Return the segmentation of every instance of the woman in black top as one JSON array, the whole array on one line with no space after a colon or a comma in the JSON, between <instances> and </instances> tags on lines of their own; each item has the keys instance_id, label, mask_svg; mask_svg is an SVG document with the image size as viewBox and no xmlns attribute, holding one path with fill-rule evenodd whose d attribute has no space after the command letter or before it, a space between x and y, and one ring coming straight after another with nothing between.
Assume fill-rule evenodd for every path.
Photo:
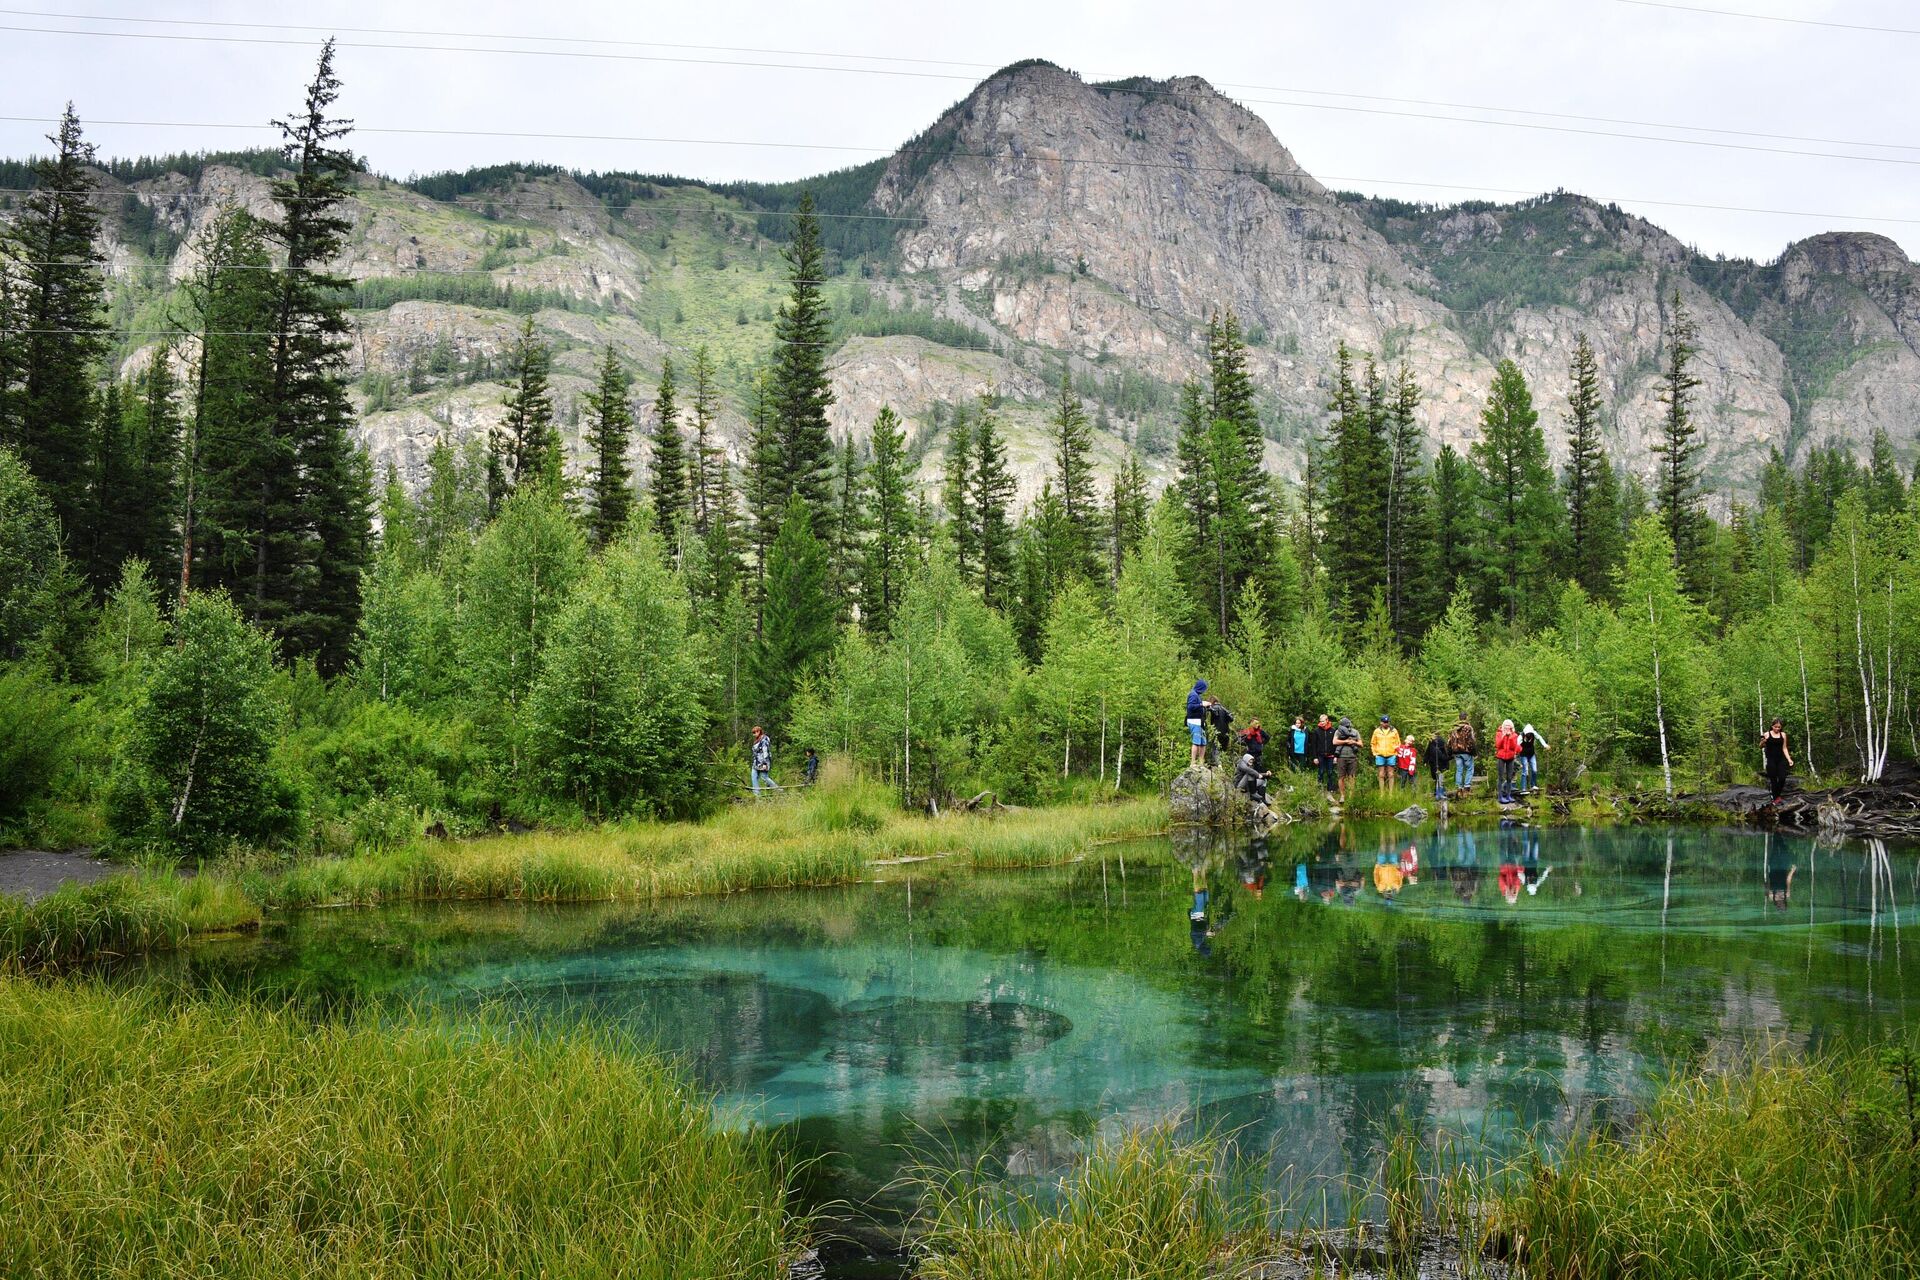
<instances>
[{"instance_id":1,"label":"woman in black top","mask_svg":"<svg viewBox=\"0 0 1920 1280\"><path fill-rule=\"evenodd\" d=\"M1771 794L1771 803L1777 805L1784 791L1789 772L1793 765L1788 739L1781 720L1776 717L1761 738L1766 776Z\"/></svg>"}]
</instances>

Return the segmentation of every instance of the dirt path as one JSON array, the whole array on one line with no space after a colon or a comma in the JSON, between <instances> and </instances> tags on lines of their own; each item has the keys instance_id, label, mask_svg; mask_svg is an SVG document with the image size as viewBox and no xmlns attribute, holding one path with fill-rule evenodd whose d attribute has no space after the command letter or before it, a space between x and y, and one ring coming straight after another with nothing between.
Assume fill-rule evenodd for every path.
<instances>
[{"instance_id":1,"label":"dirt path","mask_svg":"<svg viewBox=\"0 0 1920 1280\"><path fill-rule=\"evenodd\" d=\"M117 873L124 869L85 850L54 852L28 850L0 853L0 894L19 896L30 902L51 892L66 883L86 883Z\"/></svg>"}]
</instances>

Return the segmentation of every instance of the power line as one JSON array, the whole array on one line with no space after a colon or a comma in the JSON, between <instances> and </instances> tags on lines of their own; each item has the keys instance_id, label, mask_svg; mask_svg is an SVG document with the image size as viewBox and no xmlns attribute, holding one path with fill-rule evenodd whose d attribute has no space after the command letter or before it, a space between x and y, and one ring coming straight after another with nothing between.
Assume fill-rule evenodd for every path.
<instances>
[{"instance_id":1,"label":"power line","mask_svg":"<svg viewBox=\"0 0 1920 1280\"><path fill-rule=\"evenodd\" d=\"M1868 156L1692 138L1681 138L1524 121L1483 119L1377 107L1251 98L1242 101L1262 105L1495 127L1788 156L1893 165L1920 165L1920 159ZM339 47L384 50L485 53L538 57L563 57L806 71L971 81L974 77L957 74L878 68L750 61L735 59L543 49L517 49L352 41L339 43ZM160 32L105 31L0 25L0 31L198 43L228 43L307 47L308 41L268 36L222 36ZM467 131L364 129L362 133L463 133ZM572 137L578 140L615 140L590 135L546 135ZM1141 91L1144 94L1172 94L1176 91ZM500 134L504 136L542 136L529 134Z\"/></svg>"},{"instance_id":2,"label":"power line","mask_svg":"<svg viewBox=\"0 0 1920 1280\"><path fill-rule=\"evenodd\" d=\"M1034 164L1079 164L1117 168L1175 170L1192 173L1222 173L1259 179L1307 178L1318 183L1344 182L1533 197L1548 194L1535 189L1335 174L1316 175L1304 169L1275 171L1236 165L1204 165L1108 157L1039 157L1002 153L904 146L892 149L852 144L829 144L659 137L639 135L602 135L356 126L356 132L531 139L619 141L648 143L825 150L892 155L930 154L949 157L1017 161ZM1634 197L1588 195L1587 199L1618 205L1635 204L1792 217L1920 225L1920 218L1755 207ZM269 130L276 126L257 124L116 120L88 121L93 126ZM0 122L51 123L45 116L0 116Z\"/></svg>"},{"instance_id":3,"label":"power line","mask_svg":"<svg viewBox=\"0 0 1920 1280\"><path fill-rule=\"evenodd\" d=\"M1620 3L1706 15L1881 34L1920 35L1920 29L1914 29L1842 22L1715 8L1668 2L1664 0L1615 0Z\"/></svg>"},{"instance_id":4,"label":"power line","mask_svg":"<svg viewBox=\"0 0 1920 1280\"><path fill-rule=\"evenodd\" d=\"M207 27L235 30L269 30L364 34L423 38L516 41L545 44L589 44L628 48L659 48L711 53L742 53L965 68L975 71L998 71L996 64L903 56L744 46L721 46L580 36L554 36L523 33L471 32L398 28L334 27L294 24L131 17L0 8L0 14L49 19L81 20L145 25ZM1757 131L1469 103L1304 88L1296 86L1221 81L1215 87L1437 107L1453 110L1477 110L1606 124L1616 124L1786 141L1918 151L1920 146L1761 132ZM1133 85L1123 91L1138 96L1190 97L1186 92ZM1110 78L1091 72L1095 80Z\"/></svg>"}]
</instances>

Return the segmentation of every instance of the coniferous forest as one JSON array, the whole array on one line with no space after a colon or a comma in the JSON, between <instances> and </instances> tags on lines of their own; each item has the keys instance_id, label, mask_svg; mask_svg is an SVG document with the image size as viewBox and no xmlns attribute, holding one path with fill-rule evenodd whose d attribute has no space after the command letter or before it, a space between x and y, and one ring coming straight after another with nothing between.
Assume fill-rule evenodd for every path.
<instances>
[{"instance_id":1,"label":"coniferous forest","mask_svg":"<svg viewBox=\"0 0 1920 1280\"><path fill-rule=\"evenodd\" d=\"M269 214L232 207L210 224L170 343L138 367L113 366L91 147L69 108L0 258L0 675L11 712L0 734L0 819L15 842L93 842L203 856L237 845L335 853L400 842L436 822L456 832L506 820L565 825L620 816L695 816L738 795L750 726L765 726L791 775L805 746L850 761L914 809L985 791L1018 803L1160 783L1182 764L1181 696L1201 676L1245 722L1389 714L1411 732L1524 717L1553 741L1549 782L1571 788L1697 787L1755 774L1762 722L1782 717L1810 778L1871 778L1920 749L1920 496L1877 434L1864 465L1832 446L1772 462L1731 510L1710 510L1701 475L1694 329L1678 292L1665 307L1655 470L1631 475L1608 458L1594 355L1583 339L1565 371L1566 414L1547 418L1517 365L1501 364L1469 447L1432 450L1417 420L1423 390L1404 365L1341 347L1324 416L1298 483L1271 475L1240 321L1223 308L1206 322L1206 376L1181 389L1173 482L1154 495L1137 457L1095 472L1088 407L1065 376L1051 412L1049 480L1020 507L995 397L949 406L939 486L917 485L900 419L883 407L863 444L830 433L831 261L809 196L795 206L772 352L751 382L746 448L732 455L715 432L720 392L708 353L664 370L644 412L622 353L607 345L583 407L585 466L565 460L547 346L529 319L497 377L503 424L482 441L436 443L418 491L370 473L349 396L350 282L335 275L355 170L330 45L284 134Z\"/></svg>"}]
</instances>

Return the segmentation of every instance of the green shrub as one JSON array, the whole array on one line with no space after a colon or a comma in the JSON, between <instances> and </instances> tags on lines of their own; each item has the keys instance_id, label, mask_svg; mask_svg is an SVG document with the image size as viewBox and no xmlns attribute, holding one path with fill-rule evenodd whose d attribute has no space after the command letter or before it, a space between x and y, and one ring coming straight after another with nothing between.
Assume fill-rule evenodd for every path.
<instances>
[{"instance_id":1,"label":"green shrub","mask_svg":"<svg viewBox=\"0 0 1920 1280\"><path fill-rule=\"evenodd\" d=\"M0 670L0 772L0 825L12 823L23 817L30 802L44 796L59 773L71 743L81 726L70 693L34 670L24 667Z\"/></svg>"}]
</instances>

